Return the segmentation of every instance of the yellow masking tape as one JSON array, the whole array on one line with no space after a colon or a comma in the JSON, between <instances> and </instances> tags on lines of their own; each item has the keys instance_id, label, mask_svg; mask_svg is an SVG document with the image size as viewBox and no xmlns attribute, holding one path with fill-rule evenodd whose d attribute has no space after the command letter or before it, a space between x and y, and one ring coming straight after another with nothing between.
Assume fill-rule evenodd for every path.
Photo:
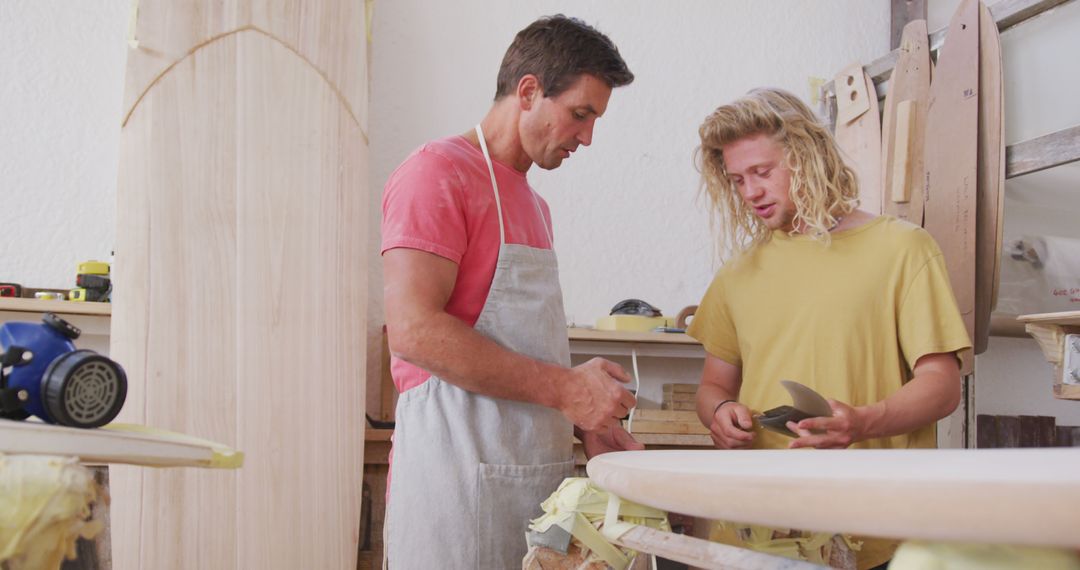
<instances>
[{"instance_id":1,"label":"yellow masking tape","mask_svg":"<svg viewBox=\"0 0 1080 570\"><path fill-rule=\"evenodd\" d=\"M595 557L599 557L616 570L624 570L634 555L632 550L619 548L610 543L610 538L620 536L638 524L659 530L670 531L666 513L658 509L619 500L596 486L587 478L566 478L551 496L541 504L545 514L531 522L529 529L542 533L554 525L560 526L591 551ZM596 528L602 523L602 532Z\"/></svg>"}]
</instances>

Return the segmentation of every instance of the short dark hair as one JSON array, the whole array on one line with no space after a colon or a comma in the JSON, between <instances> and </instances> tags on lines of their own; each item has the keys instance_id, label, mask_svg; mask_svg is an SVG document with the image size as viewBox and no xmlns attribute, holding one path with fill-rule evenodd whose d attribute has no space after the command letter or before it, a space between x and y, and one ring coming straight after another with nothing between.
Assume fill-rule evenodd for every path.
<instances>
[{"instance_id":1,"label":"short dark hair","mask_svg":"<svg viewBox=\"0 0 1080 570\"><path fill-rule=\"evenodd\" d=\"M582 74L591 74L613 88L630 84L634 78L614 43L605 35L581 20L559 14L541 18L519 32L507 50L500 67L497 82L496 101L512 93L523 76L530 74L537 76L545 97L554 97L564 91Z\"/></svg>"}]
</instances>

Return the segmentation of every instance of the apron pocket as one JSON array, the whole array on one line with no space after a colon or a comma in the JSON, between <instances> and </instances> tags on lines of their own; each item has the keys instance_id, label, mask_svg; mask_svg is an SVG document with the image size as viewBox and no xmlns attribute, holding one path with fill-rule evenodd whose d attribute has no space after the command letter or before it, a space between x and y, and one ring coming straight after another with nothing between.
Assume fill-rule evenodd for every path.
<instances>
[{"instance_id":1,"label":"apron pocket","mask_svg":"<svg viewBox=\"0 0 1080 570\"><path fill-rule=\"evenodd\" d=\"M522 560L527 551L525 536L529 520L538 517L542 512L540 504L557 489L562 480L572 475L574 460L564 462L536 465L515 465L479 464L477 506L478 568L484 570L497 570L521 568Z\"/></svg>"}]
</instances>

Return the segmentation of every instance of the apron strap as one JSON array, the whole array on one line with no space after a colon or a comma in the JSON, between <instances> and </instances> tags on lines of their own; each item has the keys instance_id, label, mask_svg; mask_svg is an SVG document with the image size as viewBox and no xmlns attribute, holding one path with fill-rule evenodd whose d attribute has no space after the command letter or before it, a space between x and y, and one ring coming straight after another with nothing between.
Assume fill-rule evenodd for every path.
<instances>
[{"instance_id":1,"label":"apron strap","mask_svg":"<svg viewBox=\"0 0 1080 570\"><path fill-rule=\"evenodd\" d=\"M501 207L501 202L492 162L481 126L478 124L475 128L479 142L482 151L488 168L496 203L498 214L500 233L500 244L506 244L504 222ZM550 249L554 250L553 238L549 229L547 219L544 215L534 191L530 189L530 193L546 236L548 239Z\"/></svg>"},{"instance_id":2,"label":"apron strap","mask_svg":"<svg viewBox=\"0 0 1080 570\"><path fill-rule=\"evenodd\" d=\"M530 192L540 220L545 232L545 234L548 238L550 250L554 250L553 238L549 229L547 219L544 215L542 210L536 197L536 193L530 189Z\"/></svg>"},{"instance_id":3,"label":"apron strap","mask_svg":"<svg viewBox=\"0 0 1080 570\"><path fill-rule=\"evenodd\" d=\"M475 128L478 137L479 143L489 171L496 204L498 212L498 216L500 237L500 246L506 243L504 223L502 214L500 197L492 162L481 126L478 124Z\"/></svg>"}]
</instances>

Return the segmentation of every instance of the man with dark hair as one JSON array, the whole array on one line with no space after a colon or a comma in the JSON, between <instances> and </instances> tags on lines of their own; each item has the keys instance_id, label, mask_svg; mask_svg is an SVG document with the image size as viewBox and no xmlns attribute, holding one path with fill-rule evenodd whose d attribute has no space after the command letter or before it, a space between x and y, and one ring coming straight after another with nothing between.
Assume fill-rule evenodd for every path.
<instances>
[{"instance_id":1,"label":"man with dark hair","mask_svg":"<svg viewBox=\"0 0 1080 570\"><path fill-rule=\"evenodd\" d=\"M612 89L634 80L611 40L582 21L555 15L535 22L517 34L501 65L495 102L479 125L465 134L432 141L419 148L390 176L384 192L382 238L385 308L394 382L399 391L386 524L386 549L390 568L467 568L498 569L519 567L526 550L524 536L528 517L539 514L539 505L573 469L572 432L582 440L587 455L643 447L618 425L636 399L621 384L630 379L619 365L599 358L570 369L569 350L548 207L527 183L526 173L533 164L554 170L581 145L590 145L595 121L604 114Z\"/></svg>"}]
</instances>

